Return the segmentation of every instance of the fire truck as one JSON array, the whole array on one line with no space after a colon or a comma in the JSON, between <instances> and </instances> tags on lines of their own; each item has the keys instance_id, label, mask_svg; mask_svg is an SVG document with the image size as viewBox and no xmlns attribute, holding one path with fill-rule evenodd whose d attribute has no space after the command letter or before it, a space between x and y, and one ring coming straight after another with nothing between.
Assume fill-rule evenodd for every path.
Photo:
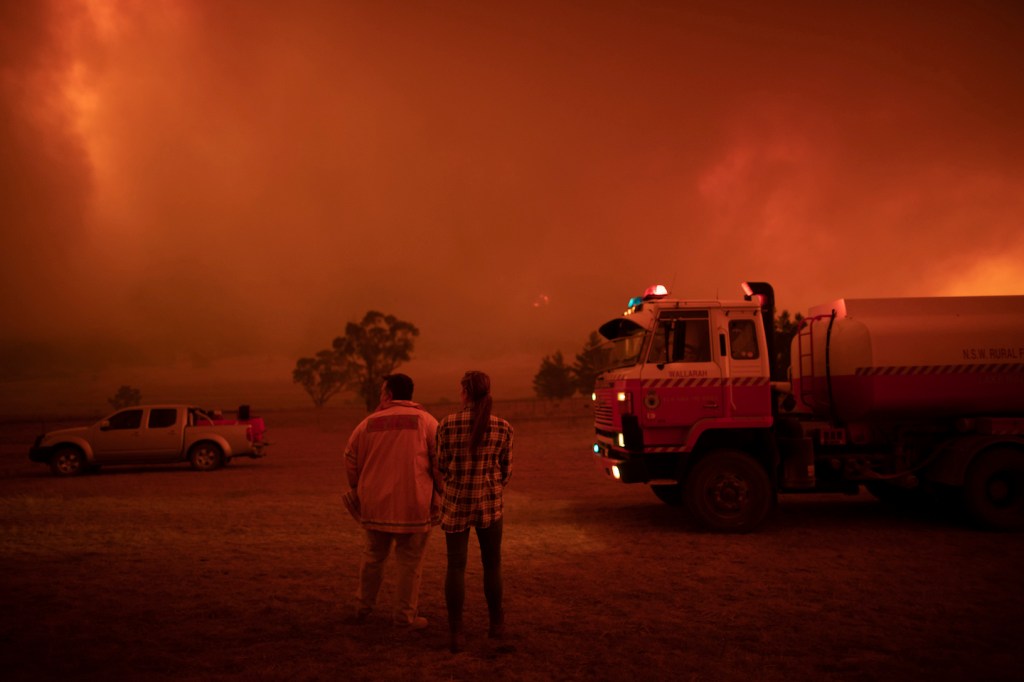
<instances>
[{"instance_id":1,"label":"fire truck","mask_svg":"<svg viewBox=\"0 0 1024 682\"><path fill-rule=\"evenodd\" d=\"M1024 528L1024 296L842 299L810 309L790 342L788 367L776 366L774 311L775 294L768 282L746 282L736 301L675 299L660 285L629 301L626 312L601 326L600 367L593 395L596 440L593 449L597 465L609 477L625 483L646 483L664 503L681 506L702 526L718 532L750 532L763 523L782 493L858 493L862 486L883 500L958 500L976 523L999 529Z\"/></svg>"}]
</instances>

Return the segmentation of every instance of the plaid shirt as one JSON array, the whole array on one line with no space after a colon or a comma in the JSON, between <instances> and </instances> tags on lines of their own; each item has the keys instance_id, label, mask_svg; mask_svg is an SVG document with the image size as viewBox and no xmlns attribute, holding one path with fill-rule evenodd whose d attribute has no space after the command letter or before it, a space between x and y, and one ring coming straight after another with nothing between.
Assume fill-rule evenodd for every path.
<instances>
[{"instance_id":1,"label":"plaid shirt","mask_svg":"<svg viewBox=\"0 0 1024 682\"><path fill-rule=\"evenodd\" d=\"M444 487L441 509L441 527L446 532L461 532L471 526L485 528L502 517L502 493L511 476L512 460L513 429L507 420L491 415L488 431L482 440L475 456L470 453L472 419L470 410L466 408L442 419L437 429L437 463L440 475L435 480L443 480Z\"/></svg>"}]
</instances>

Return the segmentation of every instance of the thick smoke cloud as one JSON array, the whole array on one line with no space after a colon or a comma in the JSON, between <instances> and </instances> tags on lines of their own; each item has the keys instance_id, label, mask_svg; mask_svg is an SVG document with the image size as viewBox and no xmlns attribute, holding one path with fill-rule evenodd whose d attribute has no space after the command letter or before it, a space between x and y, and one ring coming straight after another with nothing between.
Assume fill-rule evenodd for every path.
<instances>
[{"instance_id":1,"label":"thick smoke cloud","mask_svg":"<svg viewBox=\"0 0 1024 682\"><path fill-rule=\"evenodd\" d=\"M811 3L543 2L498 6L491 3L153 2L0 3L2 231L0 377L6 380L112 372L111 367L204 368L252 357L287 385L289 364L319 349L370 308L415 322L422 332L412 373L443 383L469 364L494 371L513 393L526 394L541 356L559 349L571 357L604 318L618 313L628 297L659 280L687 297L734 296L743 278L773 281L782 307L795 310L843 296L1020 293L1024 248L1024 90L1020 86L1023 13L1012 3Z\"/></svg>"}]
</instances>

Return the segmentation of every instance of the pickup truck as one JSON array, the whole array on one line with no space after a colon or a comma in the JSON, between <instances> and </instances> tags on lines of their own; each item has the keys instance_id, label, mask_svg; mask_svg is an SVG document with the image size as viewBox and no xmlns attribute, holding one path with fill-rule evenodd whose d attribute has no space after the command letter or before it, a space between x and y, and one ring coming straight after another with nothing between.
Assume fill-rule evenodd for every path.
<instances>
[{"instance_id":1,"label":"pickup truck","mask_svg":"<svg viewBox=\"0 0 1024 682\"><path fill-rule=\"evenodd\" d=\"M235 457L262 458L266 445L264 420L258 417L251 417L248 406L244 405L239 408L237 419L225 419L220 414L189 405L149 405L128 407L117 411L91 426L56 430L38 436L28 452L30 461L48 464L55 475L72 476L107 465L163 463L187 461L197 470L207 471L219 468Z\"/></svg>"}]
</instances>

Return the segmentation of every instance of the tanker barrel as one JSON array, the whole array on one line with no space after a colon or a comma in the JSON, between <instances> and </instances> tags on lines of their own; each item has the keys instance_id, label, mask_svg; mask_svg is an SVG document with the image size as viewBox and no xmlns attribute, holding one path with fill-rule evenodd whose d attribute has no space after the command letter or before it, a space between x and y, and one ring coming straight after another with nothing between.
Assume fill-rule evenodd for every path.
<instances>
[{"instance_id":1,"label":"tanker barrel","mask_svg":"<svg viewBox=\"0 0 1024 682\"><path fill-rule=\"evenodd\" d=\"M929 297L882 299L842 299L810 309L811 329L821 342L804 349L804 358L794 363L801 399L814 410L846 422L882 419L943 419L973 417L1016 417L1024 411L1024 296L980 296L976 297Z\"/></svg>"}]
</instances>

